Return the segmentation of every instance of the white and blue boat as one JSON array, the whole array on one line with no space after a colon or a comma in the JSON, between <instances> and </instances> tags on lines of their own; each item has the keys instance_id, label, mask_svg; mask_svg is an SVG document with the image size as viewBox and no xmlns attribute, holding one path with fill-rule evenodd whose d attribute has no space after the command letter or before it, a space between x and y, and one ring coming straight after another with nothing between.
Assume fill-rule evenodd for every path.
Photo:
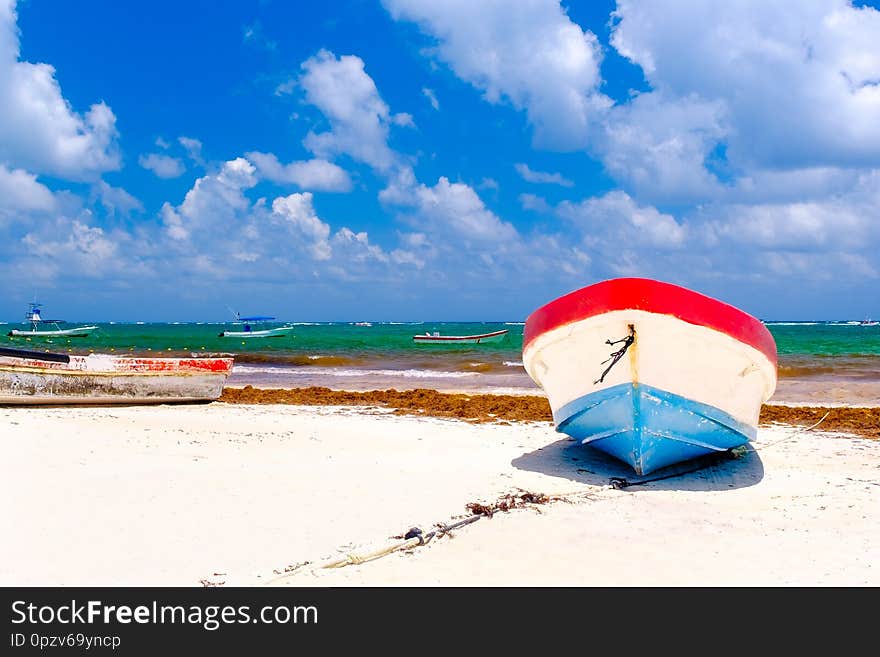
<instances>
[{"instance_id":1,"label":"white and blue boat","mask_svg":"<svg viewBox=\"0 0 880 657\"><path fill-rule=\"evenodd\" d=\"M270 322L276 319L274 316L259 316L243 317L236 313L236 318L234 323L241 326L241 329L225 330L218 334L219 337L250 338L282 337L291 334L295 327L290 325L286 325L278 327L258 328L254 326L265 326L266 322Z\"/></svg>"},{"instance_id":2,"label":"white and blue boat","mask_svg":"<svg viewBox=\"0 0 880 657\"><path fill-rule=\"evenodd\" d=\"M64 327L60 325L68 323L64 320L56 319L42 319L41 310L42 304L35 302L31 302L25 317L24 323L30 324L31 329L11 329L6 336L13 337L38 338L65 337L86 337L92 332L98 329L96 325L69 327ZM42 328L48 325L54 328Z\"/></svg>"},{"instance_id":3,"label":"white and blue boat","mask_svg":"<svg viewBox=\"0 0 880 657\"><path fill-rule=\"evenodd\" d=\"M537 309L527 319L524 329L523 363L530 377L546 391L557 430L629 464L640 476L677 463L740 447L756 437L761 405L774 394L777 378L777 353L774 338L760 320L726 303L670 283L640 278L611 279L571 292Z\"/></svg>"}]
</instances>

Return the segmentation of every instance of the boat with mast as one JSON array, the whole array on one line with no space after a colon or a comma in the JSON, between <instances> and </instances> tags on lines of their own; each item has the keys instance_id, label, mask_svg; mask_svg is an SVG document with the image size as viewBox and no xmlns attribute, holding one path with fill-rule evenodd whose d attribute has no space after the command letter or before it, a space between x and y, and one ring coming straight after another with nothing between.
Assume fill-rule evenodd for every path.
<instances>
[{"instance_id":1,"label":"boat with mast","mask_svg":"<svg viewBox=\"0 0 880 657\"><path fill-rule=\"evenodd\" d=\"M254 330L252 324L258 325L275 320L276 318L272 316L257 316L243 317L236 311L234 323L242 325L242 330L225 330L219 333L217 337L252 338L277 337L286 336L294 330L295 326L287 325L277 327Z\"/></svg>"},{"instance_id":2,"label":"boat with mast","mask_svg":"<svg viewBox=\"0 0 880 657\"><path fill-rule=\"evenodd\" d=\"M12 329L6 334L10 337L54 337L58 336L69 337L85 337L99 328L93 325L63 328L60 325L68 323L64 320L56 319L43 319L41 313L41 308L43 304L31 301L23 323L32 325L30 329ZM42 328L49 325L55 328Z\"/></svg>"}]
</instances>

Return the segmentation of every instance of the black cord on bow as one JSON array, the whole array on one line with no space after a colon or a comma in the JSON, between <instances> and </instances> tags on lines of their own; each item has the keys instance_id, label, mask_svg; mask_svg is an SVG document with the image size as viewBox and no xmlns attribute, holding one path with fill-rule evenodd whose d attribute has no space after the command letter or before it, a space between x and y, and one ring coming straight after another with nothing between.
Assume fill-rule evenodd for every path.
<instances>
[{"instance_id":1,"label":"black cord on bow","mask_svg":"<svg viewBox=\"0 0 880 657\"><path fill-rule=\"evenodd\" d=\"M594 381L594 385L603 381L605 377L615 364L620 360L627 350L635 342L635 331L634 327L631 323L629 326L630 334L624 338L614 341L610 340L606 340L606 344L613 345L620 343L624 343L620 349L611 353L609 358L599 364L604 364L611 361L598 380Z\"/></svg>"}]
</instances>

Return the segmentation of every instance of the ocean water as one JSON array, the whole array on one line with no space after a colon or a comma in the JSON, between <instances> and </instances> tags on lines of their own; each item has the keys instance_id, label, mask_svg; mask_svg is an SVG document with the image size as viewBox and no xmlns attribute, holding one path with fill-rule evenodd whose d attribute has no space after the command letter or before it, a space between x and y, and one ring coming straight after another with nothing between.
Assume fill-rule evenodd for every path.
<instances>
[{"instance_id":1,"label":"ocean water","mask_svg":"<svg viewBox=\"0 0 880 657\"><path fill-rule=\"evenodd\" d=\"M431 388L442 390L489 391L499 393L541 393L523 369L521 358L523 322L426 322L422 323L374 322L365 327L353 322L332 323L296 323L293 333L284 337L243 339L219 337L220 331L237 327L221 323L104 323L88 337L20 338L5 335L17 322L1 326L0 345L72 353L105 353L164 356L235 354L235 364L228 386L282 387L322 386L354 390ZM804 403L825 402L877 405L880 401L880 326L866 326L854 322L767 322L767 326L776 341L779 358L779 384L773 400ZM413 335L436 331L443 335L471 335L500 330L509 330L502 343L474 345L438 345L413 343ZM274 321L264 327L283 325Z\"/></svg>"}]
</instances>

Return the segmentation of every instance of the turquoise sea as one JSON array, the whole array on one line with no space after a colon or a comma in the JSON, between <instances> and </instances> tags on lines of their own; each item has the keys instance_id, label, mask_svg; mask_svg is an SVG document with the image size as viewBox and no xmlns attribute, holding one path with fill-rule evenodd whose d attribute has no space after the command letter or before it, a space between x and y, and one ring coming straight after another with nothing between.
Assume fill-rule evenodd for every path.
<instances>
[{"instance_id":1,"label":"turquoise sea","mask_svg":"<svg viewBox=\"0 0 880 657\"><path fill-rule=\"evenodd\" d=\"M76 353L91 352L146 355L235 354L235 364L228 386L283 387L322 386L355 390L425 388L519 393L540 391L523 370L521 359L523 322L374 322L296 323L293 333L285 337L243 339L218 337L223 329L241 329L230 323L103 323L87 338L26 338L6 336L8 330L25 326L15 322L0 326L0 345ZM767 322L767 326L776 341L779 355L779 383L774 400L802 402L880 403L880 325L866 326L857 321L831 322ZM464 335L484 333L501 329L510 331L502 343L479 345L429 345L413 343L413 335L436 331L443 335ZM285 322L270 322L258 328L281 326Z\"/></svg>"}]
</instances>

